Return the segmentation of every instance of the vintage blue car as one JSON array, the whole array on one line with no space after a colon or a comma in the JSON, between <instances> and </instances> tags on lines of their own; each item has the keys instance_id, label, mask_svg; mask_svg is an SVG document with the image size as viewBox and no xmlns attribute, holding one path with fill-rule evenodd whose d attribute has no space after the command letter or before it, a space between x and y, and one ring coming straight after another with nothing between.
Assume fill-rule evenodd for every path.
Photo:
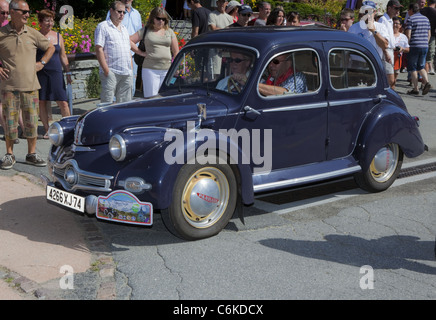
<instances>
[{"instance_id":1,"label":"vintage blue car","mask_svg":"<svg viewBox=\"0 0 436 320\"><path fill-rule=\"evenodd\" d=\"M389 88L380 58L371 44L355 35L322 27L279 28L269 27L246 27L209 32L194 38L177 54L157 97L101 107L80 116L67 117L51 125L49 134L52 145L49 158L47 185L47 199L51 203L113 221L151 226L155 212L159 212L169 230L183 239L194 240L216 235L225 227L235 212L243 213L243 206L253 204L255 194L353 175L359 186L372 193L386 190L395 180L401 167L403 156L416 157L423 153L426 147L418 129L418 120L410 115L398 94Z\"/></svg>"}]
</instances>

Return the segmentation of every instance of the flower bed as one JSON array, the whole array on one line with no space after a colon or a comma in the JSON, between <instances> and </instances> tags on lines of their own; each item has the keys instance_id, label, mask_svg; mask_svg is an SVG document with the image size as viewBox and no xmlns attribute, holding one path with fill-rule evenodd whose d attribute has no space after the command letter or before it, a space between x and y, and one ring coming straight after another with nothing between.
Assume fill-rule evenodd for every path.
<instances>
[{"instance_id":1,"label":"flower bed","mask_svg":"<svg viewBox=\"0 0 436 320\"><path fill-rule=\"evenodd\" d=\"M73 16L74 22L74 28L60 29L58 21L56 21L53 30L60 33L64 40L66 53L69 54L92 52L94 51L94 32L97 25L100 21L94 17L90 17L85 19L80 19ZM28 25L38 30L39 30L39 25L36 14L32 14L28 20Z\"/></svg>"}]
</instances>

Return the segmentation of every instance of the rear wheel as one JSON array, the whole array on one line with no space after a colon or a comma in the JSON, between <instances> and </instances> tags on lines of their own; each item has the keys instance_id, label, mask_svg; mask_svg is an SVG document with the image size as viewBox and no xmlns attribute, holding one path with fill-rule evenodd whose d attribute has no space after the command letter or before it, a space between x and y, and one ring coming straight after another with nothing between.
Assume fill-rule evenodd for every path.
<instances>
[{"instance_id":1,"label":"rear wheel","mask_svg":"<svg viewBox=\"0 0 436 320\"><path fill-rule=\"evenodd\" d=\"M199 165L186 165L181 169L175 182L171 206L162 213L162 218L166 226L172 233L181 238L188 240L195 240L210 237L219 233L228 223L231 218L236 207L237 193L237 186L235 177L231 168L227 164L221 165Z\"/></svg>"},{"instance_id":2,"label":"rear wheel","mask_svg":"<svg viewBox=\"0 0 436 320\"><path fill-rule=\"evenodd\" d=\"M379 192L388 189L396 179L400 171L403 160L403 153L397 144L391 143L378 150L371 163L370 166L366 172L362 172L355 175L355 180L360 187L365 190L371 192Z\"/></svg>"}]
</instances>

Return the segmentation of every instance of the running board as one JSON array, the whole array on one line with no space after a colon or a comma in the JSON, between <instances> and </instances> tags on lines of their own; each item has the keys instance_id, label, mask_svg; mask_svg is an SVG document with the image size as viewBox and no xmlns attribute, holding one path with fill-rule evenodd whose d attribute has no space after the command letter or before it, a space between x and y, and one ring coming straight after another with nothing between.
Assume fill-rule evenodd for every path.
<instances>
[{"instance_id":1,"label":"running board","mask_svg":"<svg viewBox=\"0 0 436 320\"><path fill-rule=\"evenodd\" d=\"M357 163L353 157L347 157L349 158L338 159L317 163L278 170L274 170L268 174L259 174L253 175L254 192L257 193L276 190L284 188L313 183L341 177L353 174L361 171L361 167Z\"/></svg>"}]
</instances>

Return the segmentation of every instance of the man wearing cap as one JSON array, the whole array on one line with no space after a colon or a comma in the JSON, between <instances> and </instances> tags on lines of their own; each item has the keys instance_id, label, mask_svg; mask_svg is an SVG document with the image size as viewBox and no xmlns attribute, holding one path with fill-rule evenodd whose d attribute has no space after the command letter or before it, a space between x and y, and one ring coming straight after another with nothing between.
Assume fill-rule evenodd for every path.
<instances>
[{"instance_id":1,"label":"man wearing cap","mask_svg":"<svg viewBox=\"0 0 436 320\"><path fill-rule=\"evenodd\" d=\"M382 24L387 28L388 34L388 39L389 43L388 47L384 52L384 64L385 70L389 84L392 88L395 83L394 68L393 66L394 62L394 58L393 53L395 46L395 39L393 29L393 22L392 18L398 15L402 6L398 0L390 0L387 5L386 13L377 21Z\"/></svg>"},{"instance_id":2,"label":"man wearing cap","mask_svg":"<svg viewBox=\"0 0 436 320\"><path fill-rule=\"evenodd\" d=\"M233 17L233 22L236 22L238 18L237 19L237 14L239 6L241 6L241 3L237 2L239 1L237 1L233 0L229 1L225 9L225 12Z\"/></svg>"},{"instance_id":3,"label":"man wearing cap","mask_svg":"<svg viewBox=\"0 0 436 320\"><path fill-rule=\"evenodd\" d=\"M376 4L372 1L364 1L359 13L360 22L355 24L351 26L348 32L354 33L367 40L374 46L379 54L379 55L383 60L383 51L387 48L389 44L388 37L388 33L384 25L375 21L374 19L376 12Z\"/></svg>"},{"instance_id":4,"label":"man wearing cap","mask_svg":"<svg viewBox=\"0 0 436 320\"><path fill-rule=\"evenodd\" d=\"M254 13L249 5L242 5L238 7L238 21L228 26L231 28L234 27L245 27L247 26L251 16Z\"/></svg>"}]
</instances>

